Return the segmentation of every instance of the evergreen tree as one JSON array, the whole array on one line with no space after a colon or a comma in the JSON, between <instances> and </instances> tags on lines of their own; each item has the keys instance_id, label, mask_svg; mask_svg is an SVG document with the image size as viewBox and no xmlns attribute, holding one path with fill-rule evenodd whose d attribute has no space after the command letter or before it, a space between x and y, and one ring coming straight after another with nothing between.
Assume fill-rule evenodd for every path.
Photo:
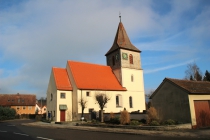
<instances>
[{"instance_id":1,"label":"evergreen tree","mask_svg":"<svg viewBox=\"0 0 210 140\"><path fill-rule=\"evenodd\" d=\"M203 81L210 81L210 71L209 73L207 69L206 71L203 79Z\"/></svg>"}]
</instances>

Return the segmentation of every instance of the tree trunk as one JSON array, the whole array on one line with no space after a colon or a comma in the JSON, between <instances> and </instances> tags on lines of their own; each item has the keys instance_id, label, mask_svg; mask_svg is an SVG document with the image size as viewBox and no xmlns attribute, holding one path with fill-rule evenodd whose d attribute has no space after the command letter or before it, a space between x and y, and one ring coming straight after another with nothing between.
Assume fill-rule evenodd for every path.
<instances>
[{"instance_id":1,"label":"tree trunk","mask_svg":"<svg viewBox=\"0 0 210 140\"><path fill-rule=\"evenodd\" d=\"M104 120L103 113L103 109L100 110L101 116L101 121L103 124Z\"/></svg>"},{"instance_id":2,"label":"tree trunk","mask_svg":"<svg viewBox=\"0 0 210 140\"><path fill-rule=\"evenodd\" d=\"M82 108L82 116L80 117L84 117L84 108Z\"/></svg>"}]
</instances>

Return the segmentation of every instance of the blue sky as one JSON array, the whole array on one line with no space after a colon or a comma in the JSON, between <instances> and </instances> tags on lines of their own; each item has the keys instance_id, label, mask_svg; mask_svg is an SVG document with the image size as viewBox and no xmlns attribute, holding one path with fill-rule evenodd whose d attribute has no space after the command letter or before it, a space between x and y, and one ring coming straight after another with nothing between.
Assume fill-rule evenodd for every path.
<instances>
[{"instance_id":1,"label":"blue sky","mask_svg":"<svg viewBox=\"0 0 210 140\"><path fill-rule=\"evenodd\" d=\"M46 92L52 67L65 67L68 60L73 60L93 63L106 65L105 53L109 50L113 43L119 21L119 11L121 12L123 24L131 41L136 47L142 51L141 55L142 65L144 72L144 82L146 94L156 89L165 77L181 79L185 78L185 71L187 68L187 64L194 62L198 65L204 74L206 70L210 70L210 59L209 55L210 51L210 0L134 0L128 1L124 0L106 1L101 0L85 1L53 0L18 0L0 0L0 93L4 93L13 94L17 93L36 94L37 98L46 97Z\"/></svg>"}]
</instances>

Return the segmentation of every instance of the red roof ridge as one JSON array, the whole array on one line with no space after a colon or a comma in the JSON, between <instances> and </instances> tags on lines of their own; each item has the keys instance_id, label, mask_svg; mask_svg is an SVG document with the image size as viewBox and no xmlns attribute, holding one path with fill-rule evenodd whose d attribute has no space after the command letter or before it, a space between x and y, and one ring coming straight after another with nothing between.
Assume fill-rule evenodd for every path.
<instances>
[{"instance_id":1,"label":"red roof ridge","mask_svg":"<svg viewBox=\"0 0 210 140\"><path fill-rule=\"evenodd\" d=\"M106 67L111 67L109 66L104 65L100 64L97 64L88 62L84 62L78 61L68 60L68 62L79 63L88 64L92 65L96 65Z\"/></svg>"}]
</instances>

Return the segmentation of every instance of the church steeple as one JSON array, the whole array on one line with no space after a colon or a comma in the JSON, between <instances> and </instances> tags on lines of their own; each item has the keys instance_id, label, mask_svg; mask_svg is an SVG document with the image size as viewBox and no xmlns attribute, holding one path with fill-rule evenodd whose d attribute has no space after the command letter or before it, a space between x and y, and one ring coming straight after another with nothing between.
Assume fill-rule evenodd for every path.
<instances>
[{"instance_id":1,"label":"church steeple","mask_svg":"<svg viewBox=\"0 0 210 140\"><path fill-rule=\"evenodd\" d=\"M120 22L118 26L117 32L112 46L110 49L105 55L106 56L112 52L118 49L122 49L129 50L137 52L142 52L131 43L129 38L123 25L121 21L121 14L120 16Z\"/></svg>"}]
</instances>

